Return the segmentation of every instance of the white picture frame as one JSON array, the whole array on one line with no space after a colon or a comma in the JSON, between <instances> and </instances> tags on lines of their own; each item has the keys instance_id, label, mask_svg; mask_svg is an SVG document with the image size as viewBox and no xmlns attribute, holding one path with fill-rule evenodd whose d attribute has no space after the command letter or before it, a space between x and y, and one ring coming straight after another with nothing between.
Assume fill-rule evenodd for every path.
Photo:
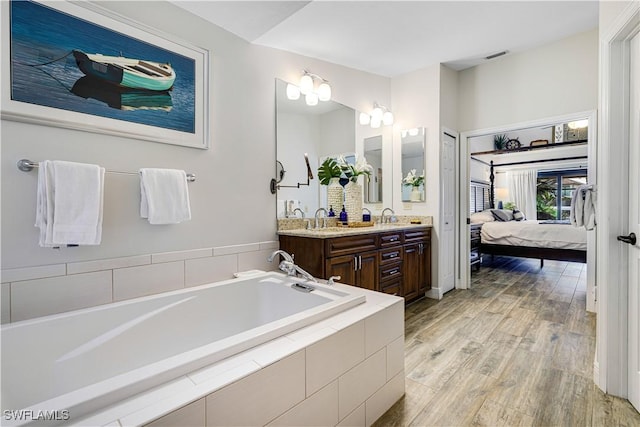
<instances>
[{"instance_id":1,"label":"white picture frame","mask_svg":"<svg viewBox=\"0 0 640 427\"><path fill-rule=\"evenodd\" d=\"M163 32L109 11L89 2L70 2L66 1L44 2L39 1L21 2L43 14L42 22L59 19L56 36L35 38L40 31L56 31L43 24L28 31L16 24L15 32L12 23L12 11L16 12L13 24L19 20L18 9L12 9L13 1L2 1L0 5L2 52L0 115L2 119L71 129L203 149L209 148L210 133L209 124L209 51L192 45ZM75 90L82 78L89 78L79 68L72 53L58 62L65 61L62 72L60 64L50 70L44 69L56 63L42 65L48 58L41 55L44 50L52 58L52 52L68 50L83 50L70 45L77 43L89 48L88 53L100 53L98 45L113 50L121 46L121 39L139 51L146 50L157 55L161 53L183 65L183 71L178 72L176 64L169 64L176 69L176 79L172 88L161 93L121 87L111 83L100 83L99 90L93 91L95 78L90 79L91 96L85 99L86 91ZM85 31L86 37L79 36L73 40L74 22L79 32L92 26L95 31ZM29 81L17 83L18 78L27 79L18 69L26 70L36 82ZM47 84L56 95L44 100L51 91L42 89L39 84ZM25 25L38 26L37 19L23 19ZM55 37L68 30L65 40L56 41ZM103 55L128 56L123 53L112 54L108 51ZM70 78L77 78L75 82L71 85ZM18 35L23 30L21 41Z\"/></svg>"}]
</instances>

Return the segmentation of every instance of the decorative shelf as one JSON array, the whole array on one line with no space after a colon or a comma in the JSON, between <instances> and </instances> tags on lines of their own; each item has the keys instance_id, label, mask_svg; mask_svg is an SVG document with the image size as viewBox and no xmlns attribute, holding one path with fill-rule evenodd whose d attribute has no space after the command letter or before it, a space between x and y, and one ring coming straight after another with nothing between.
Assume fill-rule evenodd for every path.
<instances>
[{"instance_id":1,"label":"decorative shelf","mask_svg":"<svg viewBox=\"0 0 640 427\"><path fill-rule=\"evenodd\" d=\"M479 155L494 154L502 154L518 152L523 152L539 150L544 149L549 149L559 147L563 147L577 145L582 145L587 144L588 140L576 140L572 141L557 143L551 143L546 145L530 146L524 146L516 149L506 150L508 149L499 150L495 150L479 152L475 152L471 153L471 156Z\"/></svg>"}]
</instances>

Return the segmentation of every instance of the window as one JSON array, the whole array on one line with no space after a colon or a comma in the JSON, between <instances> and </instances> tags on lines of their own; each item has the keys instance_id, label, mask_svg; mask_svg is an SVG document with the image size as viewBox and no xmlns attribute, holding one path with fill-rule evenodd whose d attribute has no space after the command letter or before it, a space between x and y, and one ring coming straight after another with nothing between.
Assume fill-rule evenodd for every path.
<instances>
[{"instance_id":1,"label":"window","mask_svg":"<svg viewBox=\"0 0 640 427\"><path fill-rule=\"evenodd\" d=\"M587 169L580 169L578 170L568 170L545 172L539 172L537 180L537 195L536 199L538 220L569 220L571 201L573 191L580 185L586 184L587 180Z\"/></svg>"},{"instance_id":2,"label":"window","mask_svg":"<svg viewBox=\"0 0 640 427\"><path fill-rule=\"evenodd\" d=\"M472 180L470 188L470 213L480 212L490 207L489 196L489 184L473 181Z\"/></svg>"}]
</instances>

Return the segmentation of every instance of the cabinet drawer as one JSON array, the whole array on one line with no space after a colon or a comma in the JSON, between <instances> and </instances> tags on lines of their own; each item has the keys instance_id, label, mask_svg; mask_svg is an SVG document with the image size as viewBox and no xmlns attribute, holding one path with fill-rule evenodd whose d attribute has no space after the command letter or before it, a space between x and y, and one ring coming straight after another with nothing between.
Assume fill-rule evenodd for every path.
<instances>
[{"instance_id":1,"label":"cabinet drawer","mask_svg":"<svg viewBox=\"0 0 640 427\"><path fill-rule=\"evenodd\" d=\"M409 230L405 230L404 235L405 233L404 240L406 243L420 241L429 240L431 236L431 228L424 228L426 229Z\"/></svg>"},{"instance_id":2,"label":"cabinet drawer","mask_svg":"<svg viewBox=\"0 0 640 427\"><path fill-rule=\"evenodd\" d=\"M403 263L399 262L394 264L382 266L380 269L380 282L384 281L388 279L398 277L399 279L402 275L402 264Z\"/></svg>"},{"instance_id":3,"label":"cabinet drawer","mask_svg":"<svg viewBox=\"0 0 640 427\"><path fill-rule=\"evenodd\" d=\"M326 251L327 257L330 257L342 255L353 254L377 249L377 235L373 234L369 235L362 235L343 237L332 238L326 240Z\"/></svg>"},{"instance_id":4,"label":"cabinet drawer","mask_svg":"<svg viewBox=\"0 0 640 427\"><path fill-rule=\"evenodd\" d=\"M391 232L380 234L380 247L387 247L401 244L403 241L403 232L399 230L399 231L395 232Z\"/></svg>"},{"instance_id":5,"label":"cabinet drawer","mask_svg":"<svg viewBox=\"0 0 640 427\"><path fill-rule=\"evenodd\" d=\"M394 248L384 249L380 251L380 260L381 264L385 264L396 261L402 259L402 247L399 246Z\"/></svg>"},{"instance_id":6,"label":"cabinet drawer","mask_svg":"<svg viewBox=\"0 0 640 427\"><path fill-rule=\"evenodd\" d=\"M398 296L402 295L402 280L401 276L396 278L392 278L383 282L381 282L380 287L381 292L393 295L398 295Z\"/></svg>"}]
</instances>

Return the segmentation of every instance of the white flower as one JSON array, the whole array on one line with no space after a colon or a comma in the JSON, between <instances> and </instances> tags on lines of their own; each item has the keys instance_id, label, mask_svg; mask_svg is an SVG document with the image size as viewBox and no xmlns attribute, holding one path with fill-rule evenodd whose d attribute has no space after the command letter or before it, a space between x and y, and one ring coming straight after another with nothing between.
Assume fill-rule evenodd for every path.
<instances>
[{"instance_id":1,"label":"white flower","mask_svg":"<svg viewBox=\"0 0 640 427\"><path fill-rule=\"evenodd\" d=\"M424 183L425 178L424 176L424 172L422 175L418 176L416 174L416 169L411 169L407 174L407 175L402 181L404 185L408 186L410 185L414 187L419 187L420 185Z\"/></svg>"}]
</instances>

